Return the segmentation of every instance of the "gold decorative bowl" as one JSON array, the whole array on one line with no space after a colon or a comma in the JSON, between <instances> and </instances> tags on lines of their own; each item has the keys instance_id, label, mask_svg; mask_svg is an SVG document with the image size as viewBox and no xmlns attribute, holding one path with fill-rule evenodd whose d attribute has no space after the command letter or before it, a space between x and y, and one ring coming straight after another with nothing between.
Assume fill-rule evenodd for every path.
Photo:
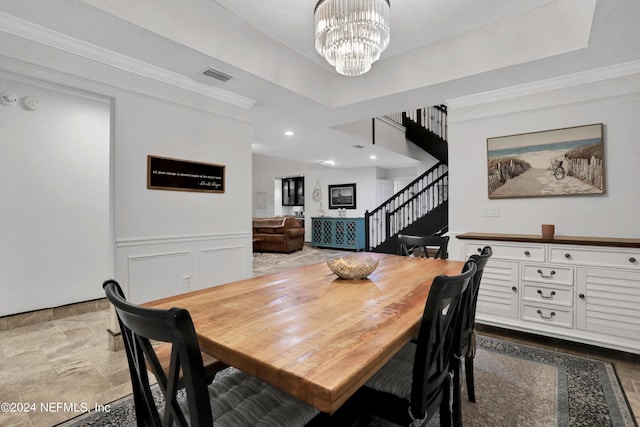
<instances>
[{"instance_id":1,"label":"gold decorative bowl","mask_svg":"<svg viewBox=\"0 0 640 427\"><path fill-rule=\"evenodd\" d=\"M364 279L376 269L378 265L378 261L369 256L365 256L350 255L343 257L341 256L331 257L326 260L328 266L334 274L336 274L339 278L353 280Z\"/></svg>"}]
</instances>

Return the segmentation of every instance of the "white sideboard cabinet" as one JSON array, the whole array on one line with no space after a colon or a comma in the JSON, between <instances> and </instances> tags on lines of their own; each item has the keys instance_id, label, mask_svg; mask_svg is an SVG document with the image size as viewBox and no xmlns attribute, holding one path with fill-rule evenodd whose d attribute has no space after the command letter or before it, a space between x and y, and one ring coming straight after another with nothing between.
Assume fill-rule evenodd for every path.
<instances>
[{"instance_id":1,"label":"white sideboard cabinet","mask_svg":"<svg viewBox=\"0 0 640 427\"><path fill-rule=\"evenodd\" d=\"M463 243L465 258L487 246L492 246L493 255L485 269L479 293L476 319L479 323L560 338L640 354L640 239L572 237L559 237L548 239L533 235L465 233L457 236Z\"/></svg>"}]
</instances>

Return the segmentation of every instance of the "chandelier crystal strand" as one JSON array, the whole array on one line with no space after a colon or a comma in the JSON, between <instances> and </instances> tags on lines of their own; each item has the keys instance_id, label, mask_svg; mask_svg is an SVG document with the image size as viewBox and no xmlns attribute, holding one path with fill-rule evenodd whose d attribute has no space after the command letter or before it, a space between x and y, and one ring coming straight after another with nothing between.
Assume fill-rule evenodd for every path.
<instances>
[{"instance_id":1,"label":"chandelier crystal strand","mask_svg":"<svg viewBox=\"0 0 640 427\"><path fill-rule=\"evenodd\" d=\"M388 46L390 39L389 18L390 0L320 0L317 4L315 10L315 21L316 49L338 73L348 76L355 76L363 74L370 70L372 64L379 59L382 52Z\"/></svg>"}]
</instances>

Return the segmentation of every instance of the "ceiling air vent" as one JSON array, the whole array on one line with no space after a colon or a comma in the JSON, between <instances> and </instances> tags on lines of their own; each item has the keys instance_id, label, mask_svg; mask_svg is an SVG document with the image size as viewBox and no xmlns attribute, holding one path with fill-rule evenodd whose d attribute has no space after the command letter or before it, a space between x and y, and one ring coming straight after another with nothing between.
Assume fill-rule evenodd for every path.
<instances>
[{"instance_id":1,"label":"ceiling air vent","mask_svg":"<svg viewBox=\"0 0 640 427\"><path fill-rule=\"evenodd\" d=\"M207 69L207 70L203 72L203 74L209 77L216 79L220 81L225 82L230 79L232 77L228 75L219 71L212 69Z\"/></svg>"}]
</instances>

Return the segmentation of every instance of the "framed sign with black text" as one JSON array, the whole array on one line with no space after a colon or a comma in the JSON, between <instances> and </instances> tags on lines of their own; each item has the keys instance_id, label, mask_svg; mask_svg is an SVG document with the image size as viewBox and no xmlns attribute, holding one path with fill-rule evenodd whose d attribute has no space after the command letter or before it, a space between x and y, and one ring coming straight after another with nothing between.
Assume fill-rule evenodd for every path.
<instances>
[{"instance_id":1,"label":"framed sign with black text","mask_svg":"<svg viewBox=\"0 0 640 427\"><path fill-rule=\"evenodd\" d=\"M176 159L153 156L149 155L147 165L147 189L154 189L199 192L225 193L225 165L202 163Z\"/></svg>"}]
</instances>

